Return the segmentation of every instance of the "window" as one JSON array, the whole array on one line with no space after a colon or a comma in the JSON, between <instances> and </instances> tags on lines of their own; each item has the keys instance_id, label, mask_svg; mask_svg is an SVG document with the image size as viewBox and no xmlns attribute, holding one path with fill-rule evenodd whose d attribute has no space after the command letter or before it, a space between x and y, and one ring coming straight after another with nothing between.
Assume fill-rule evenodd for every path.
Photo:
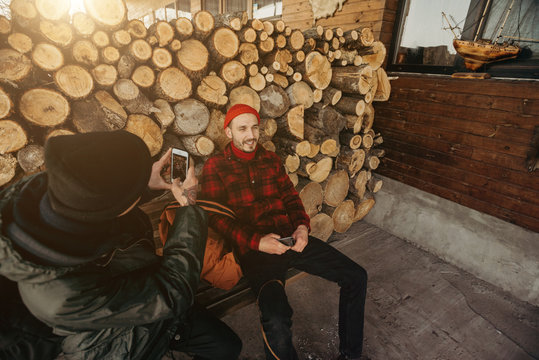
<instances>
[{"instance_id":1,"label":"window","mask_svg":"<svg viewBox=\"0 0 539 360\"><path fill-rule=\"evenodd\" d=\"M282 1L270 0L253 0L253 18L257 18L261 19L274 17L282 15Z\"/></svg>"},{"instance_id":2,"label":"window","mask_svg":"<svg viewBox=\"0 0 539 360\"><path fill-rule=\"evenodd\" d=\"M479 72L487 72L493 76L539 78L539 27L535 24L539 23L539 0L403 0L397 18L389 60L388 70L433 73L452 73L473 68ZM500 44L499 48L510 52L518 47L522 50L512 59L507 59L510 55L500 55L503 61L492 58L477 61L473 55L466 55L465 51L472 42L484 41L480 48L486 49L494 43ZM453 44L453 39L469 40L458 55Z\"/></svg>"},{"instance_id":3,"label":"window","mask_svg":"<svg viewBox=\"0 0 539 360\"><path fill-rule=\"evenodd\" d=\"M225 2L225 8L227 13L235 12L240 11L246 11L247 7L247 0L228 0L226 1Z\"/></svg>"},{"instance_id":4,"label":"window","mask_svg":"<svg viewBox=\"0 0 539 360\"><path fill-rule=\"evenodd\" d=\"M220 1L218 0L204 0L203 3L203 9L207 11L208 11L214 15L219 14L220 12Z\"/></svg>"}]
</instances>

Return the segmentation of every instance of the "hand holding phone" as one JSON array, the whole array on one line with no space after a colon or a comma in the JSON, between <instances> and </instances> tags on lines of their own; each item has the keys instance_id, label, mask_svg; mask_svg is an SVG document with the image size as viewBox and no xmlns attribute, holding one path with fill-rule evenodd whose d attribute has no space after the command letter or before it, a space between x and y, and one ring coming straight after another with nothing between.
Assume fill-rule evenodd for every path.
<instances>
[{"instance_id":1,"label":"hand holding phone","mask_svg":"<svg viewBox=\"0 0 539 360\"><path fill-rule=\"evenodd\" d=\"M294 246L295 242L295 239L292 237L287 237L283 238L277 239L278 241L287 246L291 246L290 247Z\"/></svg>"},{"instance_id":2,"label":"hand holding phone","mask_svg":"<svg viewBox=\"0 0 539 360\"><path fill-rule=\"evenodd\" d=\"M183 150L175 148L172 148L171 159L171 182L178 177L182 182L186 179L189 166L189 153Z\"/></svg>"}]
</instances>

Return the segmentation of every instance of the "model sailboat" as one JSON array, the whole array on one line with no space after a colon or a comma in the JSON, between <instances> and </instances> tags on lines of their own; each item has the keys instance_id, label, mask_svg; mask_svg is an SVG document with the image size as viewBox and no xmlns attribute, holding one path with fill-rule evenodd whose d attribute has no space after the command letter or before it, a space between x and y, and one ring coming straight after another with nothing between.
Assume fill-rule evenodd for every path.
<instances>
[{"instance_id":1,"label":"model sailboat","mask_svg":"<svg viewBox=\"0 0 539 360\"><path fill-rule=\"evenodd\" d=\"M449 25L451 30L456 37L453 41L453 45L457 53L464 58L465 66L467 69L475 71L485 64L510 59L516 58L522 49L519 46L505 42L497 43L502 37L501 33L513 6L514 0L511 3L505 15L505 18L499 30L495 40L489 40L477 39L482 29L484 19L490 4L490 0L488 0L484 10L475 36L473 41L467 40L459 40L453 31L454 27L452 27L444 12L442 13Z\"/></svg>"}]
</instances>

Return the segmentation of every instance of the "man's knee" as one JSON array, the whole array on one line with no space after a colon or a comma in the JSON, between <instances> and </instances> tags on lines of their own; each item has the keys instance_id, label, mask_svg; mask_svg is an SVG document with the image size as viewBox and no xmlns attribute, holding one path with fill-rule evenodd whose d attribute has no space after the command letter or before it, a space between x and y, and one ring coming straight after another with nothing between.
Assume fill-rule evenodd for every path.
<instances>
[{"instance_id":1,"label":"man's knee","mask_svg":"<svg viewBox=\"0 0 539 360\"><path fill-rule=\"evenodd\" d=\"M270 281L263 285L260 290L258 296L258 304L261 314L262 323L265 329L285 330L290 328L293 311L289 304L282 282L274 280L276 281Z\"/></svg>"}]
</instances>

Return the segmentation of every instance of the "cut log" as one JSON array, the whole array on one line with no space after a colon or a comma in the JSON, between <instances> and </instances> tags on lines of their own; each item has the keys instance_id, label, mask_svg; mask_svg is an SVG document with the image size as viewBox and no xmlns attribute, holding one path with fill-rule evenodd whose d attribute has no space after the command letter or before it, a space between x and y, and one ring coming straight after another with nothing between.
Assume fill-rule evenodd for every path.
<instances>
[{"instance_id":1,"label":"cut log","mask_svg":"<svg viewBox=\"0 0 539 360\"><path fill-rule=\"evenodd\" d=\"M91 39L94 44L99 48L103 48L110 45L110 40L109 36L107 32L101 30L97 30L91 35Z\"/></svg>"},{"instance_id":2,"label":"cut log","mask_svg":"<svg viewBox=\"0 0 539 360\"><path fill-rule=\"evenodd\" d=\"M305 39L302 32L301 31L296 29L297 30L293 30L289 38L288 39L288 46L291 50L295 51L300 50L304 47Z\"/></svg>"},{"instance_id":3,"label":"cut log","mask_svg":"<svg viewBox=\"0 0 539 360\"><path fill-rule=\"evenodd\" d=\"M352 150L357 149L361 146L362 140L362 136L357 134L352 133L347 131L344 131L340 132L339 137L340 143L351 148Z\"/></svg>"},{"instance_id":4,"label":"cut log","mask_svg":"<svg viewBox=\"0 0 539 360\"><path fill-rule=\"evenodd\" d=\"M17 166L17 162L16 157L11 154L4 154L0 152L0 186L3 186L10 182L15 177ZM0 144L2 142L0 139Z\"/></svg>"},{"instance_id":5,"label":"cut log","mask_svg":"<svg viewBox=\"0 0 539 360\"><path fill-rule=\"evenodd\" d=\"M167 46L173 40L174 34L174 29L168 22L164 21L159 21L151 25L148 30L148 34L156 37L158 41L158 46L163 47Z\"/></svg>"},{"instance_id":6,"label":"cut log","mask_svg":"<svg viewBox=\"0 0 539 360\"><path fill-rule=\"evenodd\" d=\"M244 27L238 34L239 40L244 43L253 43L255 42L257 38L257 34L255 30L253 28L249 27Z\"/></svg>"},{"instance_id":7,"label":"cut log","mask_svg":"<svg viewBox=\"0 0 539 360\"><path fill-rule=\"evenodd\" d=\"M260 42L265 41L269 38L268 32L267 34L265 31L262 31L258 33L258 37L260 41Z\"/></svg>"},{"instance_id":8,"label":"cut log","mask_svg":"<svg viewBox=\"0 0 539 360\"><path fill-rule=\"evenodd\" d=\"M72 49L72 55L74 60L79 63L88 66L92 67L97 65L99 61L99 52L97 48L94 43L88 40L79 40L74 43Z\"/></svg>"},{"instance_id":9,"label":"cut log","mask_svg":"<svg viewBox=\"0 0 539 360\"><path fill-rule=\"evenodd\" d=\"M380 163L380 161L378 157L373 155L368 155L366 158L364 166L368 169L373 170L377 169Z\"/></svg>"},{"instance_id":10,"label":"cut log","mask_svg":"<svg viewBox=\"0 0 539 360\"><path fill-rule=\"evenodd\" d=\"M150 118L148 116L141 114L132 114L128 116L127 123L124 129L140 137L144 141L148 148L151 156L157 155L160 151L162 147L163 142L163 138L160 127Z\"/></svg>"},{"instance_id":11,"label":"cut log","mask_svg":"<svg viewBox=\"0 0 539 360\"><path fill-rule=\"evenodd\" d=\"M30 0L12 0L9 6L10 8L12 21L16 24L18 24L20 28L31 28L37 20L39 18L37 10L36 10L34 1Z\"/></svg>"},{"instance_id":12,"label":"cut log","mask_svg":"<svg viewBox=\"0 0 539 360\"><path fill-rule=\"evenodd\" d=\"M70 98L76 100L87 97L93 89L94 85L92 75L84 68L77 65L67 65L64 66L54 73L54 81L57 87L66 95Z\"/></svg>"},{"instance_id":13,"label":"cut log","mask_svg":"<svg viewBox=\"0 0 539 360\"><path fill-rule=\"evenodd\" d=\"M318 26L304 30L303 32L304 36L306 39L311 38L318 39L322 38L322 37L324 33L324 28L320 25L318 25Z\"/></svg>"},{"instance_id":14,"label":"cut log","mask_svg":"<svg viewBox=\"0 0 539 360\"><path fill-rule=\"evenodd\" d=\"M320 145L311 143L307 141L308 142L310 147L310 151L306 156L311 159L317 156L320 152Z\"/></svg>"},{"instance_id":15,"label":"cut log","mask_svg":"<svg viewBox=\"0 0 539 360\"><path fill-rule=\"evenodd\" d=\"M320 212L322 204L324 195L322 187L319 183L315 182L311 182L303 178L299 180L296 189L302 202L306 212L309 217L313 217Z\"/></svg>"},{"instance_id":16,"label":"cut log","mask_svg":"<svg viewBox=\"0 0 539 360\"><path fill-rule=\"evenodd\" d=\"M290 102L288 96L284 90L280 87L275 85L270 85L263 89L260 93L260 99L261 103L260 110L260 115L263 117L267 117L276 118L283 115L290 107ZM303 106L300 114L303 115Z\"/></svg>"},{"instance_id":17,"label":"cut log","mask_svg":"<svg viewBox=\"0 0 539 360\"><path fill-rule=\"evenodd\" d=\"M41 17L47 20L56 21L67 18L70 7L70 0L35 0L35 6L37 11Z\"/></svg>"},{"instance_id":18,"label":"cut log","mask_svg":"<svg viewBox=\"0 0 539 360\"><path fill-rule=\"evenodd\" d=\"M279 137L274 139L279 149L283 152L289 154L296 154L303 157L309 155L311 151L311 147L309 141L302 141L281 137ZM277 127L276 130L277 132Z\"/></svg>"},{"instance_id":19,"label":"cut log","mask_svg":"<svg viewBox=\"0 0 539 360\"><path fill-rule=\"evenodd\" d=\"M126 29L127 31L133 39L144 39L146 38L148 34L147 29L143 21L142 21L138 19L133 19L128 22Z\"/></svg>"},{"instance_id":20,"label":"cut log","mask_svg":"<svg viewBox=\"0 0 539 360\"><path fill-rule=\"evenodd\" d=\"M219 14L215 16L215 21L218 26L226 26L236 31L240 31L242 29L243 25L247 23L248 17L247 12L241 11L239 12L230 13L224 14Z\"/></svg>"},{"instance_id":21,"label":"cut log","mask_svg":"<svg viewBox=\"0 0 539 360\"><path fill-rule=\"evenodd\" d=\"M101 56L102 60L104 63L112 65L118 63L120 59L120 53L117 48L116 48L112 46L105 46L101 51ZM134 61L131 63L133 66L133 69L135 65ZM132 73L132 69L128 71Z\"/></svg>"},{"instance_id":22,"label":"cut log","mask_svg":"<svg viewBox=\"0 0 539 360\"><path fill-rule=\"evenodd\" d=\"M188 98L192 93L192 83L188 76L185 75L180 69L173 67L169 67L159 73L156 80L155 89L155 94L159 97L172 102L179 101Z\"/></svg>"},{"instance_id":23,"label":"cut log","mask_svg":"<svg viewBox=\"0 0 539 360\"><path fill-rule=\"evenodd\" d=\"M11 33L12 31L12 24L10 20L5 16L4 15L0 15L0 35L7 35Z\"/></svg>"},{"instance_id":24,"label":"cut log","mask_svg":"<svg viewBox=\"0 0 539 360\"><path fill-rule=\"evenodd\" d=\"M384 181L376 177L372 176L370 180L368 181L367 186L368 190L373 193L376 193L382 188L383 182Z\"/></svg>"},{"instance_id":25,"label":"cut log","mask_svg":"<svg viewBox=\"0 0 539 360\"><path fill-rule=\"evenodd\" d=\"M106 64L101 64L93 68L91 72L94 79L96 83L99 87L107 89L112 87L118 79L118 74L116 69L114 66Z\"/></svg>"},{"instance_id":26,"label":"cut log","mask_svg":"<svg viewBox=\"0 0 539 360\"><path fill-rule=\"evenodd\" d=\"M323 100L324 106L330 105L333 106L338 103L342 96L342 91L334 88L332 87L327 87L327 88L323 90Z\"/></svg>"},{"instance_id":27,"label":"cut log","mask_svg":"<svg viewBox=\"0 0 539 360\"><path fill-rule=\"evenodd\" d=\"M190 39L182 42L182 48L177 53L178 65L192 81L198 82L206 75L209 63L209 53L206 47L199 41L194 39Z\"/></svg>"},{"instance_id":28,"label":"cut log","mask_svg":"<svg viewBox=\"0 0 539 360\"><path fill-rule=\"evenodd\" d=\"M263 118L259 126L259 131L261 136L264 136L267 140L271 140L277 131L278 126L276 121L274 119L270 118Z\"/></svg>"},{"instance_id":29,"label":"cut log","mask_svg":"<svg viewBox=\"0 0 539 360\"><path fill-rule=\"evenodd\" d=\"M173 22L175 30L176 30L176 35L178 39L182 41L191 37L194 31L194 28L192 23L189 19L184 17L180 17Z\"/></svg>"},{"instance_id":30,"label":"cut log","mask_svg":"<svg viewBox=\"0 0 539 360\"><path fill-rule=\"evenodd\" d=\"M323 211L331 217L333 221L334 229L336 232L343 233L348 230L355 220L355 216L356 210L353 200L345 200L340 204L336 207L323 206Z\"/></svg>"},{"instance_id":31,"label":"cut log","mask_svg":"<svg viewBox=\"0 0 539 360\"><path fill-rule=\"evenodd\" d=\"M324 203L330 206L337 206L344 201L348 193L349 185L349 176L346 170L339 170L329 175L328 179L323 183Z\"/></svg>"},{"instance_id":32,"label":"cut log","mask_svg":"<svg viewBox=\"0 0 539 360\"><path fill-rule=\"evenodd\" d=\"M335 161L336 169L343 169L348 171L350 177L353 177L360 171L364 164L365 160L365 152L363 149L359 149L353 150L349 148L343 147L340 152Z\"/></svg>"},{"instance_id":33,"label":"cut log","mask_svg":"<svg viewBox=\"0 0 539 360\"><path fill-rule=\"evenodd\" d=\"M157 47L153 49L151 60L152 65L157 69L161 70L170 67L172 64L172 54L166 49Z\"/></svg>"},{"instance_id":34,"label":"cut log","mask_svg":"<svg viewBox=\"0 0 539 360\"><path fill-rule=\"evenodd\" d=\"M286 47L287 43L287 38L282 34L278 34L274 39L275 45L278 49L282 49Z\"/></svg>"},{"instance_id":35,"label":"cut log","mask_svg":"<svg viewBox=\"0 0 539 360\"><path fill-rule=\"evenodd\" d=\"M347 96L343 96L335 105L335 109L344 114L350 114L360 116L364 114L366 104L364 100L359 98L351 97Z\"/></svg>"},{"instance_id":36,"label":"cut log","mask_svg":"<svg viewBox=\"0 0 539 360\"><path fill-rule=\"evenodd\" d=\"M287 155L285 154L281 157L285 159L283 160L285 169L289 172L293 172L297 171L300 165L300 157L296 154L291 154Z\"/></svg>"},{"instance_id":37,"label":"cut log","mask_svg":"<svg viewBox=\"0 0 539 360\"><path fill-rule=\"evenodd\" d=\"M365 170L362 170L357 173L357 175L351 178L350 177L350 181L349 192L360 199L363 199L366 189L366 185L368 181L368 177L369 173Z\"/></svg>"},{"instance_id":38,"label":"cut log","mask_svg":"<svg viewBox=\"0 0 539 360\"><path fill-rule=\"evenodd\" d=\"M264 62L266 65L271 66L275 63L278 63L279 65L275 70L285 73L288 69L288 65L292 60L292 56L289 50L284 49L280 49L273 52L264 57Z\"/></svg>"},{"instance_id":39,"label":"cut log","mask_svg":"<svg viewBox=\"0 0 539 360\"><path fill-rule=\"evenodd\" d=\"M108 30L116 30L122 27L127 18L127 9L124 0L84 0L84 3L86 11L94 20L98 24Z\"/></svg>"},{"instance_id":40,"label":"cut log","mask_svg":"<svg viewBox=\"0 0 539 360\"><path fill-rule=\"evenodd\" d=\"M259 31L263 31L264 29L264 25L262 21L258 19L254 18L254 19L248 21L248 23L254 30Z\"/></svg>"},{"instance_id":41,"label":"cut log","mask_svg":"<svg viewBox=\"0 0 539 360\"><path fill-rule=\"evenodd\" d=\"M247 74L250 76L254 76L259 73L258 65L256 64L250 64L247 68Z\"/></svg>"},{"instance_id":42,"label":"cut log","mask_svg":"<svg viewBox=\"0 0 539 360\"><path fill-rule=\"evenodd\" d=\"M303 105L305 109L309 108L313 105L314 101L314 97L313 92L310 86L306 83L302 81L298 81L289 86L286 90L290 101L291 106Z\"/></svg>"},{"instance_id":43,"label":"cut log","mask_svg":"<svg viewBox=\"0 0 539 360\"><path fill-rule=\"evenodd\" d=\"M11 34L7 37L7 41L10 47L22 54L24 54L32 50L33 44L32 39L27 35L20 32L16 32Z\"/></svg>"},{"instance_id":44,"label":"cut log","mask_svg":"<svg viewBox=\"0 0 539 360\"><path fill-rule=\"evenodd\" d=\"M320 145L320 153L326 155L333 157L337 156L339 152L339 148L340 146L339 142L335 139L331 138L327 139L325 139Z\"/></svg>"},{"instance_id":45,"label":"cut log","mask_svg":"<svg viewBox=\"0 0 539 360\"><path fill-rule=\"evenodd\" d=\"M17 151L24 147L28 141L27 135L24 129L16 122L12 120L0 120L0 154L5 154Z\"/></svg>"},{"instance_id":46,"label":"cut log","mask_svg":"<svg viewBox=\"0 0 539 360\"><path fill-rule=\"evenodd\" d=\"M136 64L134 60L131 56L123 54L120 58L117 65L118 73L120 78L129 79L136 66Z\"/></svg>"},{"instance_id":47,"label":"cut log","mask_svg":"<svg viewBox=\"0 0 539 360\"><path fill-rule=\"evenodd\" d=\"M265 149L272 152L275 152L276 150L275 144L271 141L269 140L267 141L261 142L260 145Z\"/></svg>"},{"instance_id":48,"label":"cut log","mask_svg":"<svg viewBox=\"0 0 539 360\"><path fill-rule=\"evenodd\" d=\"M73 109L72 120L77 131L83 133L99 131L108 131L122 129L125 127L128 116L123 107L107 92L102 90L96 92L94 95L84 100L78 101L73 103Z\"/></svg>"},{"instance_id":49,"label":"cut log","mask_svg":"<svg viewBox=\"0 0 539 360\"><path fill-rule=\"evenodd\" d=\"M373 76L373 70L371 66L367 65L363 65L359 66L352 66L333 68L333 74L331 80L331 85L345 92L350 93L366 94L371 88L371 79Z\"/></svg>"},{"instance_id":50,"label":"cut log","mask_svg":"<svg viewBox=\"0 0 539 360\"><path fill-rule=\"evenodd\" d=\"M176 52L180 50L182 45L181 41L177 39L173 39L170 43L168 47L172 52Z\"/></svg>"},{"instance_id":51,"label":"cut log","mask_svg":"<svg viewBox=\"0 0 539 360\"><path fill-rule=\"evenodd\" d=\"M175 118L175 115L169 102L163 99L156 99L153 104L156 109L155 113L155 117L161 126L162 132L165 132L169 125L171 125Z\"/></svg>"},{"instance_id":52,"label":"cut log","mask_svg":"<svg viewBox=\"0 0 539 360\"><path fill-rule=\"evenodd\" d=\"M240 86L230 91L229 97L229 101L228 108L236 104L245 104L250 106L260 112L261 102L260 97L256 91L251 88L247 86Z\"/></svg>"},{"instance_id":53,"label":"cut log","mask_svg":"<svg viewBox=\"0 0 539 360\"><path fill-rule=\"evenodd\" d=\"M297 173L288 173L289 178L295 188L296 187L299 181Z\"/></svg>"},{"instance_id":54,"label":"cut log","mask_svg":"<svg viewBox=\"0 0 539 360\"><path fill-rule=\"evenodd\" d=\"M330 237L334 230L333 219L328 215L324 213L319 213L310 219L311 231L309 235L319 239L326 242Z\"/></svg>"},{"instance_id":55,"label":"cut log","mask_svg":"<svg viewBox=\"0 0 539 360\"><path fill-rule=\"evenodd\" d=\"M346 127L347 119L333 108L331 107L325 107L320 104L315 104L308 110L305 118L307 123L312 126L325 131L327 134L337 137L335 136Z\"/></svg>"},{"instance_id":56,"label":"cut log","mask_svg":"<svg viewBox=\"0 0 539 360\"><path fill-rule=\"evenodd\" d=\"M225 83L221 78L215 75L209 75L204 77L197 88L196 93L199 99L209 106L214 107L221 107L225 105L228 101L228 97L226 96L227 90Z\"/></svg>"},{"instance_id":57,"label":"cut log","mask_svg":"<svg viewBox=\"0 0 539 360\"><path fill-rule=\"evenodd\" d=\"M77 12L72 15L71 22L75 32L79 36L84 38L88 38L95 32L96 28L95 22L93 20L90 16L83 12Z\"/></svg>"},{"instance_id":58,"label":"cut log","mask_svg":"<svg viewBox=\"0 0 539 360\"><path fill-rule=\"evenodd\" d=\"M144 63L150 59L152 55L152 47L148 43L148 42L143 39L137 39L131 42L129 46L128 53L133 57L136 62Z\"/></svg>"},{"instance_id":59,"label":"cut log","mask_svg":"<svg viewBox=\"0 0 539 360\"><path fill-rule=\"evenodd\" d=\"M215 62L220 65L227 61L232 60L238 54L239 50L240 41L238 37L234 31L226 27L222 27L215 30L210 37L208 41L208 49L212 55L212 63Z\"/></svg>"},{"instance_id":60,"label":"cut log","mask_svg":"<svg viewBox=\"0 0 539 360\"><path fill-rule=\"evenodd\" d=\"M284 21L282 20L276 20L274 23L275 32L279 33L281 32L285 32L285 36L289 36L290 35L287 30L287 27Z\"/></svg>"},{"instance_id":61,"label":"cut log","mask_svg":"<svg viewBox=\"0 0 539 360\"><path fill-rule=\"evenodd\" d=\"M242 84L246 78L246 70L244 65L240 62L236 60L232 60L227 62L221 67L219 75L225 83L228 89L231 89Z\"/></svg>"},{"instance_id":62,"label":"cut log","mask_svg":"<svg viewBox=\"0 0 539 360\"><path fill-rule=\"evenodd\" d=\"M358 49L358 55L361 55L364 64L369 64L373 70L377 70L383 63L386 57L386 48L384 44L380 41L376 41L372 44L372 48Z\"/></svg>"},{"instance_id":63,"label":"cut log","mask_svg":"<svg viewBox=\"0 0 539 360\"><path fill-rule=\"evenodd\" d=\"M316 165L307 171L309 175L309 179L312 181L319 182L319 183L325 181L329 175L332 169L333 165L333 160L331 157L318 155L312 159L316 161Z\"/></svg>"},{"instance_id":64,"label":"cut log","mask_svg":"<svg viewBox=\"0 0 539 360\"><path fill-rule=\"evenodd\" d=\"M251 88L256 91L262 91L266 86L266 81L265 76L260 73L255 74L257 75L251 76L250 76L248 81Z\"/></svg>"},{"instance_id":65,"label":"cut log","mask_svg":"<svg viewBox=\"0 0 539 360\"><path fill-rule=\"evenodd\" d=\"M190 153L191 155L203 157L208 156L212 154L215 148L213 141L209 137L202 135L192 135L188 136L183 136L181 139L183 145L186 151Z\"/></svg>"},{"instance_id":66,"label":"cut log","mask_svg":"<svg viewBox=\"0 0 539 360\"><path fill-rule=\"evenodd\" d=\"M274 83L284 89L286 89L288 86L288 79L283 75L278 73L274 73L276 74L273 74L273 83Z\"/></svg>"},{"instance_id":67,"label":"cut log","mask_svg":"<svg viewBox=\"0 0 539 360\"><path fill-rule=\"evenodd\" d=\"M12 114L14 110L14 105L9 95L5 90L0 87L0 119L2 119L6 118Z\"/></svg>"},{"instance_id":68,"label":"cut log","mask_svg":"<svg viewBox=\"0 0 539 360\"><path fill-rule=\"evenodd\" d=\"M119 49L129 45L130 44L132 40L131 36L126 30L122 29L115 31L111 34L111 42L115 47L120 48Z\"/></svg>"},{"instance_id":69,"label":"cut log","mask_svg":"<svg viewBox=\"0 0 539 360\"><path fill-rule=\"evenodd\" d=\"M195 99L189 98L191 99L186 99L179 102L174 106L175 119L171 127L172 131L178 135L196 135L205 131L208 126L210 118L210 113L207 107L201 102Z\"/></svg>"},{"instance_id":70,"label":"cut log","mask_svg":"<svg viewBox=\"0 0 539 360\"><path fill-rule=\"evenodd\" d=\"M375 92L373 100L376 101L387 101L389 98L391 90L391 85L386 72L383 68L379 67L376 71L378 84L376 92Z\"/></svg>"},{"instance_id":71,"label":"cut log","mask_svg":"<svg viewBox=\"0 0 539 360\"><path fill-rule=\"evenodd\" d=\"M367 150L368 150L374 145L374 141L373 136L369 133L365 133L362 138L362 142L361 147Z\"/></svg>"},{"instance_id":72,"label":"cut log","mask_svg":"<svg viewBox=\"0 0 539 360\"><path fill-rule=\"evenodd\" d=\"M147 89L153 86L155 82L155 73L150 67L145 65L141 65L136 68L131 76L131 80L140 88Z\"/></svg>"},{"instance_id":73,"label":"cut log","mask_svg":"<svg viewBox=\"0 0 539 360\"><path fill-rule=\"evenodd\" d=\"M375 204L375 200L372 194L367 194L364 198L360 200L352 196L350 196L351 200L354 202L355 206L355 210L354 221L357 221L361 220L368 214Z\"/></svg>"},{"instance_id":74,"label":"cut log","mask_svg":"<svg viewBox=\"0 0 539 360\"><path fill-rule=\"evenodd\" d=\"M223 130L224 126L225 114L219 110L213 109L210 114L210 118L209 123L204 133L204 135L212 140L216 148L220 151L224 150L225 146L231 141L226 135L225 131Z\"/></svg>"},{"instance_id":75,"label":"cut log","mask_svg":"<svg viewBox=\"0 0 539 360\"><path fill-rule=\"evenodd\" d=\"M19 165L27 175L41 171L44 169L44 148L40 145L33 144L27 146L23 148L17 152L17 160Z\"/></svg>"},{"instance_id":76,"label":"cut log","mask_svg":"<svg viewBox=\"0 0 539 360\"><path fill-rule=\"evenodd\" d=\"M9 82L20 83L24 81L30 74L32 69L32 63L30 59L26 56L12 49L0 49L0 64L3 64L0 68L0 82Z\"/></svg>"},{"instance_id":77,"label":"cut log","mask_svg":"<svg viewBox=\"0 0 539 360\"><path fill-rule=\"evenodd\" d=\"M74 39L74 36L72 28L68 23L60 22L56 23L45 20L41 20L39 24L39 32L45 39L53 44L62 48L65 48L71 45Z\"/></svg>"},{"instance_id":78,"label":"cut log","mask_svg":"<svg viewBox=\"0 0 539 360\"><path fill-rule=\"evenodd\" d=\"M143 114L148 115L154 111L153 103L142 93L137 85L131 79L120 79L114 84L113 89L114 94L121 104L124 106L128 113L133 114Z\"/></svg>"},{"instance_id":79,"label":"cut log","mask_svg":"<svg viewBox=\"0 0 539 360\"><path fill-rule=\"evenodd\" d=\"M328 137L328 136L324 130L314 127L309 124L309 114L307 114L307 117L304 117L304 123L303 127L304 131L304 136L303 138L313 144L319 145L320 146Z\"/></svg>"},{"instance_id":80,"label":"cut log","mask_svg":"<svg viewBox=\"0 0 539 360\"><path fill-rule=\"evenodd\" d=\"M303 75L303 79L305 80L317 89L323 90L328 87L332 79L332 70L330 62L328 61L326 57L315 51L309 53L306 57L304 62L298 66L299 70ZM338 86L335 87L339 88Z\"/></svg>"},{"instance_id":81,"label":"cut log","mask_svg":"<svg viewBox=\"0 0 539 360\"><path fill-rule=\"evenodd\" d=\"M56 136L67 135L71 135L75 134L73 131L65 129L50 129L52 130L48 131L45 137L45 143L50 138Z\"/></svg>"},{"instance_id":82,"label":"cut log","mask_svg":"<svg viewBox=\"0 0 539 360\"><path fill-rule=\"evenodd\" d=\"M238 58L240 62L244 65L247 65L252 64L258 62L259 58L259 55L258 50L255 44L246 43L242 43L239 48L239 54Z\"/></svg>"},{"instance_id":83,"label":"cut log","mask_svg":"<svg viewBox=\"0 0 539 360\"><path fill-rule=\"evenodd\" d=\"M293 107L282 117L276 119L278 126L277 132L282 136L304 140L304 109L302 105L297 106Z\"/></svg>"},{"instance_id":84,"label":"cut log","mask_svg":"<svg viewBox=\"0 0 539 360\"><path fill-rule=\"evenodd\" d=\"M274 24L270 21L263 21L264 31L270 36L274 33L275 29L275 28Z\"/></svg>"},{"instance_id":85,"label":"cut log","mask_svg":"<svg viewBox=\"0 0 539 360\"><path fill-rule=\"evenodd\" d=\"M35 45L31 55L32 57L32 62L38 67L43 70L47 72L53 72L61 68L64 64L64 58L63 54L58 47L48 43L39 43Z\"/></svg>"},{"instance_id":86,"label":"cut log","mask_svg":"<svg viewBox=\"0 0 539 360\"><path fill-rule=\"evenodd\" d=\"M258 43L258 49L260 53L264 55L269 53L274 50L275 44L275 42L273 38L270 37L265 40Z\"/></svg>"},{"instance_id":87,"label":"cut log","mask_svg":"<svg viewBox=\"0 0 539 360\"><path fill-rule=\"evenodd\" d=\"M209 36L213 30L215 25L215 20L213 16L209 11L202 10L195 13L193 17L192 22L194 30L194 36L196 39L203 40Z\"/></svg>"}]
</instances>

